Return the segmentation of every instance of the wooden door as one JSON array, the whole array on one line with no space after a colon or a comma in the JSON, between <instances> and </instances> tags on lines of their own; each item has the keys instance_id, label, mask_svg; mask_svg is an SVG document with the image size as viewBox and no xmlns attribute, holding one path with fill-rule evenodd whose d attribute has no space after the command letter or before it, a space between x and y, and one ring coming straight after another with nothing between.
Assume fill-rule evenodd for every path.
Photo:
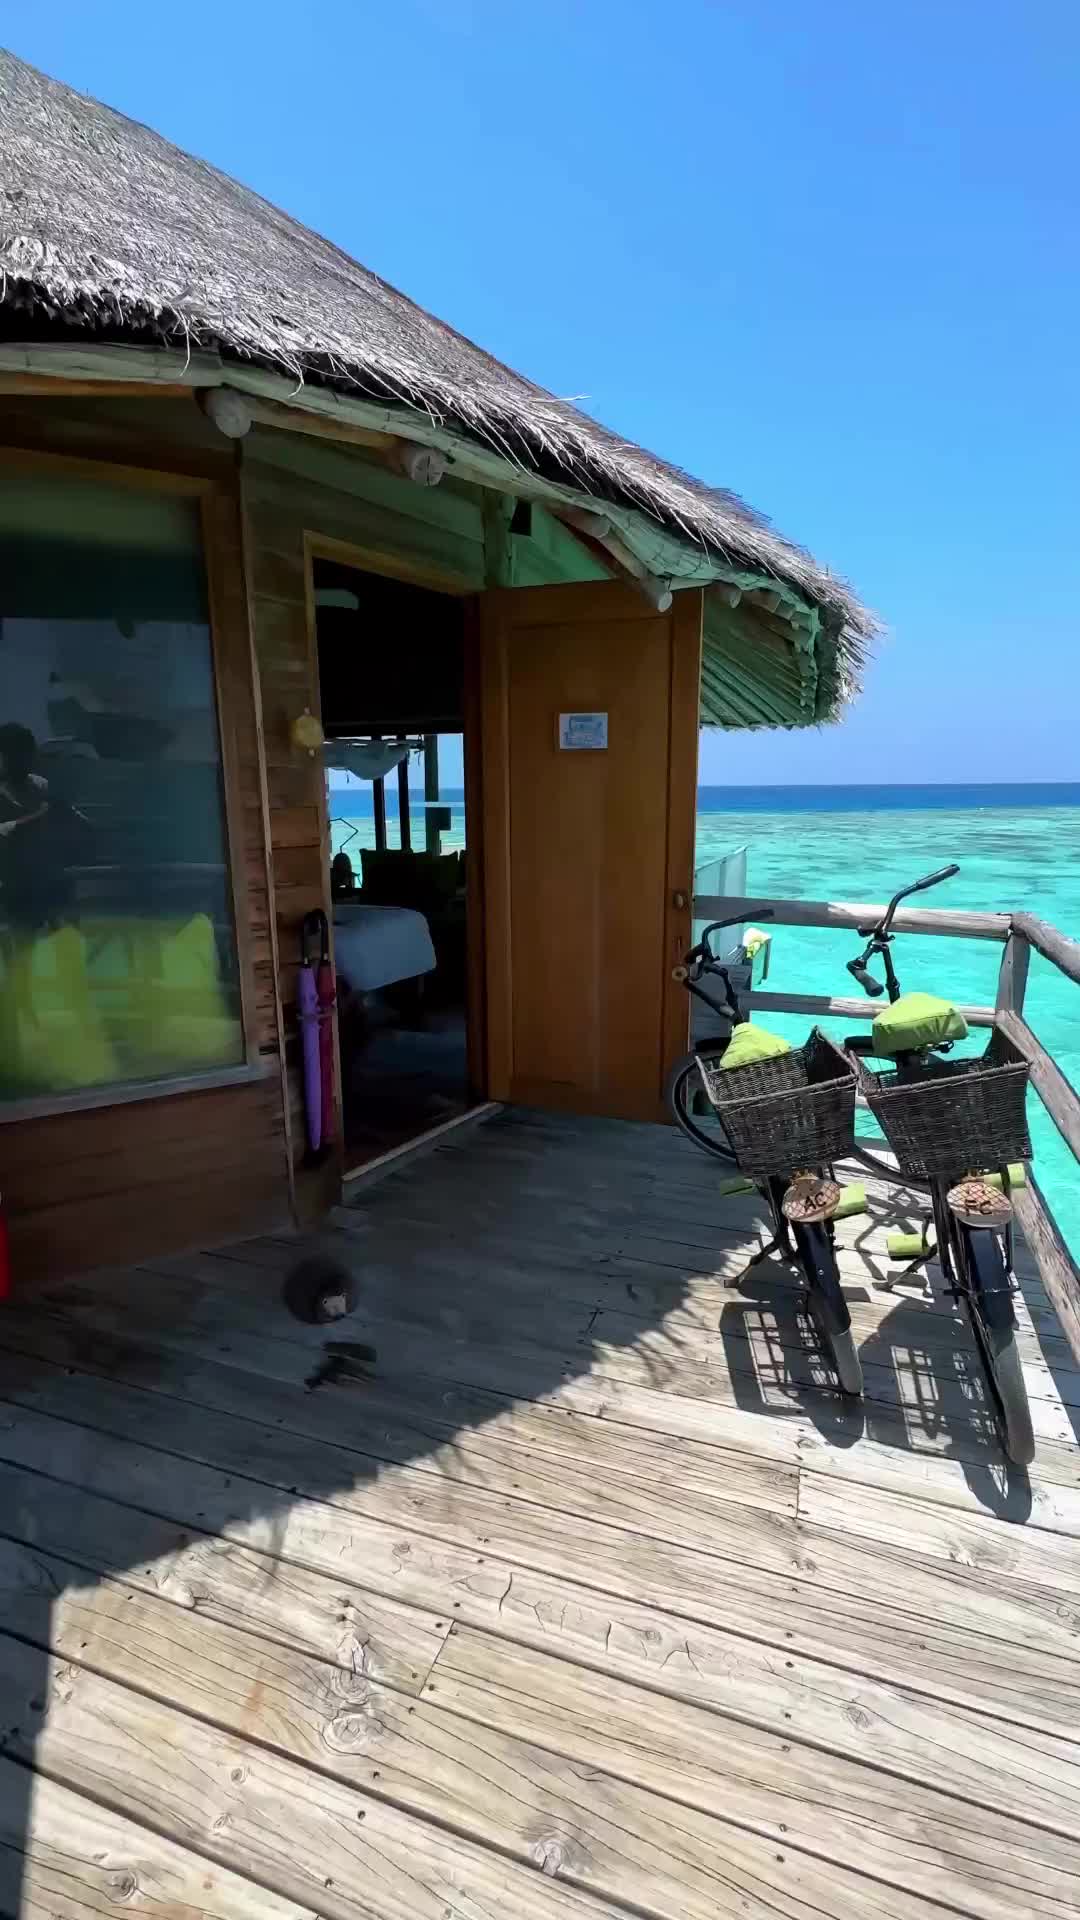
<instances>
[{"instance_id":1,"label":"wooden door","mask_svg":"<svg viewBox=\"0 0 1080 1920\"><path fill-rule=\"evenodd\" d=\"M701 593L685 590L662 615L620 583L489 591L479 603L487 1072L490 1097L642 1121L664 1118L663 1086L670 1063L688 1045L688 999L671 975L690 942L702 614ZM589 750L560 745L560 715L605 716L607 747Z\"/></svg>"}]
</instances>

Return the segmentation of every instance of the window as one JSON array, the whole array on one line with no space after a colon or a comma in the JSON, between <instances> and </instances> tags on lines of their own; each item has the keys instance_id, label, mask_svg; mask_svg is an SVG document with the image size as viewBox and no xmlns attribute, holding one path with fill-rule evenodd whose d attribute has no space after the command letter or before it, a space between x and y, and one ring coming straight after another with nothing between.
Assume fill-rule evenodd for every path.
<instances>
[{"instance_id":1,"label":"window","mask_svg":"<svg viewBox=\"0 0 1080 1920\"><path fill-rule=\"evenodd\" d=\"M198 501L186 496L146 491L16 464L0 468L0 1104L210 1071L242 1063L244 1051L210 631Z\"/></svg>"}]
</instances>

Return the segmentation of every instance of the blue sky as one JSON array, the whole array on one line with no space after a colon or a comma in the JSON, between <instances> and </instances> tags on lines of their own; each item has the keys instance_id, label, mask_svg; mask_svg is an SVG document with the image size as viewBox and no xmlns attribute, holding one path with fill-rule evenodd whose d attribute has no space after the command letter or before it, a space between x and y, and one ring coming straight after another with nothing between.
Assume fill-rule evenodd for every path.
<instances>
[{"instance_id":1,"label":"blue sky","mask_svg":"<svg viewBox=\"0 0 1080 1920\"><path fill-rule=\"evenodd\" d=\"M668 0L550 0L526 10L487 0L395 0L392 6L329 1L307 14L272 0L219 7L192 32L186 16L113 0L106 9L53 0L6 25L14 51L135 116L262 191L522 371L708 480L732 486L853 583L889 624L861 702L841 729L820 734L707 736L701 777L719 781L1077 778L1080 660L1080 189L1075 105L1080 92L1080 10L1072 0L892 0Z\"/></svg>"}]
</instances>

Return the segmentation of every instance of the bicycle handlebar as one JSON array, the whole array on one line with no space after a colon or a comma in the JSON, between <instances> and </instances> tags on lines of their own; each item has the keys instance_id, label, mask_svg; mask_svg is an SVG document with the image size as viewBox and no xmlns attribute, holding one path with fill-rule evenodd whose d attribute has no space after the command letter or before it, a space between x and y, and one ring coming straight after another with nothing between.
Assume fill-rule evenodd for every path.
<instances>
[{"instance_id":1,"label":"bicycle handlebar","mask_svg":"<svg viewBox=\"0 0 1080 1920\"><path fill-rule=\"evenodd\" d=\"M847 969L870 997L879 997L885 990L883 984L871 973L863 958L858 958L847 963Z\"/></svg>"},{"instance_id":2,"label":"bicycle handlebar","mask_svg":"<svg viewBox=\"0 0 1080 1920\"><path fill-rule=\"evenodd\" d=\"M889 931L895 913L901 901L915 893L926 890L959 873L959 865L953 863L923 877L895 894L889 904L883 919L873 928L866 931L883 934Z\"/></svg>"},{"instance_id":3,"label":"bicycle handlebar","mask_svg":"<svg viewBox=\"0 0 1080 1920\"><path fill-rule=\"evenodd\" d=\"M710 944L710 938L714 933L727 927L744 924L748 918L767 919L774 917L774 908L764 903L759 903L732 916L712 922L704 929L701 940L687 957L688 965L695 956L714 961L716 957L713 953Z\"/></svg>"}]
</instances>

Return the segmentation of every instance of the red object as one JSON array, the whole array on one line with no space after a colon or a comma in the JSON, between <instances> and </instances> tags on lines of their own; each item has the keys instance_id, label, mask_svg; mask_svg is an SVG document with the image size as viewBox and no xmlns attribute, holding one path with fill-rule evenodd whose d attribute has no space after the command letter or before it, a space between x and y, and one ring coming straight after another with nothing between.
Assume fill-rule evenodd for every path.
<instances>
[{"instance_id":1,"label":"red object","mask_svg":"<svg viewBox=\"0 0 1080 1920\"><path fill-rule=\"evenodd\" d=\"M0 1200L0 1301L10 1296L11 1285L10 1248L6 1216Z\"/></svg>"}]
</instances>

